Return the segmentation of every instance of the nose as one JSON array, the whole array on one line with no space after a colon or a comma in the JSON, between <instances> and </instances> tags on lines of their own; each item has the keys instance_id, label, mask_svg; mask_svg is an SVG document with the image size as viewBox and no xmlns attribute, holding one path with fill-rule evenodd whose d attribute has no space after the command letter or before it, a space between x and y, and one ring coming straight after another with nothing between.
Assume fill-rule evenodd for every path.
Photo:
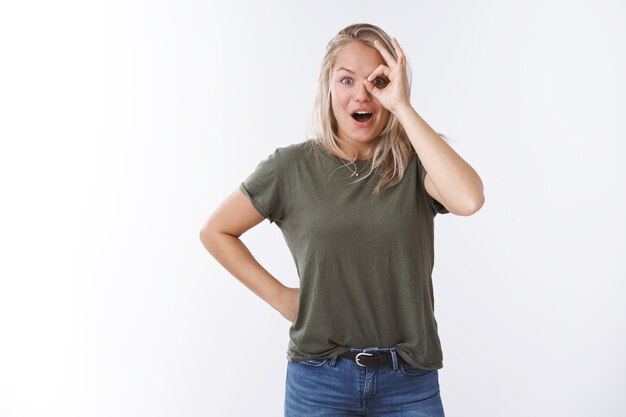
<instances>
[{"instance_id":1,"label":"nose","mask_svg":"<svg viewBox=\"0 0 626 417\"><path fill-rule=\"evenodd\" d=\"M355 92L354 97L356 101L370 101L371 99L371 95L367 89L366 88L364 82L360 81L355 88Z\"/></svg>"}]
</instances>

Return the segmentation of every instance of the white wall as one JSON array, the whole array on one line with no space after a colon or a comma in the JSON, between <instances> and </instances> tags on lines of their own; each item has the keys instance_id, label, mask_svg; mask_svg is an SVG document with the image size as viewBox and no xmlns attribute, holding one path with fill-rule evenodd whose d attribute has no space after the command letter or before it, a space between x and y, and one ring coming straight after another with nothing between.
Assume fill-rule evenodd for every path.
<instances>
[{"instance_id":1,"label":"white wall","mask_svg":"<svg viewBox=\"0 0 626 417\"><path fill-rule=\"evenodd\" d=\"M485 185L486 204L474 217L447 215L436 217L435 299L445 363L439 378L447 416L476 416L624 416L626 329L624 151L626 7L619 1L315 2L92 1L6 2L0 8L0 192L0 415L4 417L43 416L282 416L289 323L222 268L203 248L197 234L208 215L274 148L303 140L325 45L336 32L352 22L374 22L398 38L413 66L412 104L430 126L454 139L450 144L477 170ZM241 237L262 265L288 286L298 286L295 267L279 229L266 221Z\"/></svg>"}]
</instances>

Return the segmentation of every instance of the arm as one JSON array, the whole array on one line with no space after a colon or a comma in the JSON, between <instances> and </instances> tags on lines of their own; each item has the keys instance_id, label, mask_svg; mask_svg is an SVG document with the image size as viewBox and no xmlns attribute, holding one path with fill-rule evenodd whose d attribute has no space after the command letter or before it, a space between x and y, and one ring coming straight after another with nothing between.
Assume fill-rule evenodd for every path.
<instances>
[{"instance_id":1,"label":"arm","mask_svg":"<svg viewBox=\"0 0 626 417\"><path fill-rule=\"evenodd\" d=\"M474 169L457 154L419 115L409 103L398 107L394 113L405 130L427 173L424 179L424 186L429 195L444 205L450 213L465 216L472 215L481 208L485 200L482 181Z\"/></svg>"},{"instance_id":2,"label":"arm","mask_svg":"<svg viewBox=\"0 0 626 417\"><path fill-rule=\"evenodd\" d=\"M397 55L397 59L376 40L374 45L388 65L379 65L364 81L369 92L386 108L396 116L406 132L427 174L424 179L424 187L429 195L444 205L449 212L454 214L468 216L478 211L484 202L483 185L480 178L470 165L465 162L415 111L409 102L409 85L406 73L406 57L395 36L392 43ZM379 88L372 83L375 77L383 74L389 78L390 83L383 88Z\"/></svg>"},{"instance_id":3,"label":"arm","mask_svg":"<svg viewBox=\"0 0 626 417\"><path fill-rule=\"evenodd\" d=\"M259 214L248 199L237 189L211 214L200 231L200 240L209 253L230 273L258 296L268 303L290 321L295 322L298 307L299 289L286 287L257 262L248 249L238 237L265 219Z\"/></svg>"}]
</instances>

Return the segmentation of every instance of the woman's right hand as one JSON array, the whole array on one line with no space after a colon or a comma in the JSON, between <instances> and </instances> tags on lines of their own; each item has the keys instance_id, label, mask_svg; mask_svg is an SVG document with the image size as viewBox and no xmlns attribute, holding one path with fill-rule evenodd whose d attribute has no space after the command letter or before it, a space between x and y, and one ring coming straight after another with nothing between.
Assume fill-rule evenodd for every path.
<instances>
[{"instance_id":1,"label":"woman's right hand","mask_svg":"<svg viewBox=\"0 0 626 417\"><path fill-rule=\"evenodd\" d=\"M300 290L298 287L293 288L289 287L285 287L281 295L281 298L279 304L276 309L281 313L281 315L294 324L296 322L299 306L299 302Z\"/></svg>"}]
</instances>

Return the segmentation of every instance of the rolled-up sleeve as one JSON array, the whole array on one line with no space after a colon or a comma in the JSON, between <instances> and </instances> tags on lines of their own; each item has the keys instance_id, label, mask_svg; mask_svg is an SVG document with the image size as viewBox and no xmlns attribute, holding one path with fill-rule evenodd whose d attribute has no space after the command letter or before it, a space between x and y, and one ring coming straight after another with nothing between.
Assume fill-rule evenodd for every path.
<instances>
[{"instance_id":1,"label":"rolled-up sleeve","mask_svg":"<svg viewBox=\"0 0 626 417\"><path fill-rule=\"evenodd\" d=\"M442 214L450 213L445 206L428 194L425 188L424 181L426 173L427 173L420 160L418 156L416 155L418 171L422 189L424 193L433 212L433 216L436 216L437 213Z\"/></svg>"},{"instance_id":2,"label":"rolled-up sleeve","mask_svg":"<svg viewBox=\"0 0 626 417\"><path fill-rule=\"evenodd\" d=\"M239 184L239 189L251 202L255 209L272 223L283 219L283 201L279 160L278 149L271 154L259 163L251 174Z\"/></svg>"}]
</instances>

